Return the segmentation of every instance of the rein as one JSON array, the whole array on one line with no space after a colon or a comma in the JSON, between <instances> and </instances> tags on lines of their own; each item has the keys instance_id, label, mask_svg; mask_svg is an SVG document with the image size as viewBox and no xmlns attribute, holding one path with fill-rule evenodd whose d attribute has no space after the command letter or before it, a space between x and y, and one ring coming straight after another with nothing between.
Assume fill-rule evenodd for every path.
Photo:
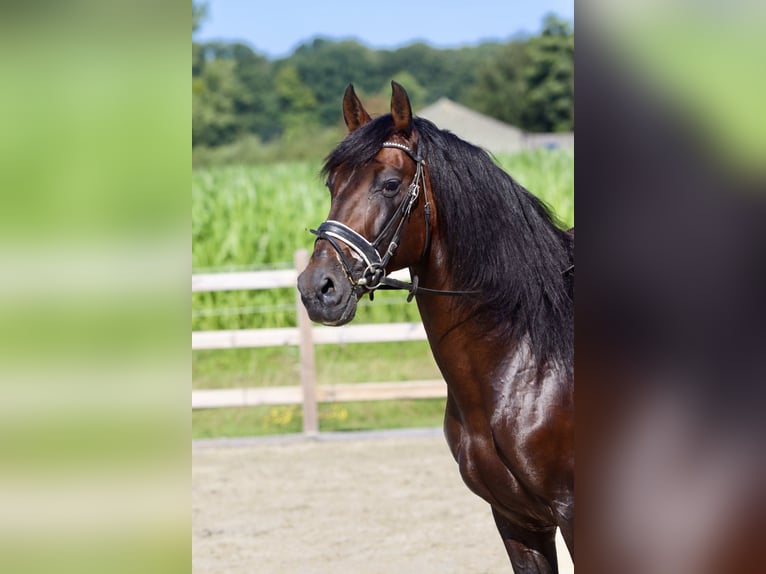
<instances>
[{"instance_id":1,"label":"rein","mask_svg":"<svg viewBox=\"0 0 766 574\"><path fill-rule=\"evenodd\" d=\"M327 240L335 250L351 285L370 295L372 301L376 289L400 289L409 291L408 302L417 294L456 295L474 294L478 291L461 291L439 290L426 288L418 286L418 277L414 275L412 283L397 280L387 276L385 269L398 247L405 222L409 219L414 205L420 195L421 185L424 193L425 231L426 235L424 247L420 257L421 261L425 257L430 247L431 237L431 206L425 189L424 170L424 158L406 145L396 142L388 141L383 143L381 147L400 149L409 155L416 163L416 171L407 193L376 238L371 242L354 230L342 223L334 220L326 220L315 230L310 231L317 236L317 241L321 239ZM344 254L338 242L342 242L362 258L366 266L361 276L355 279L352 272L352 266ZM383 255L380 254L379 246L393 227L394 231Z\"/></svg>"}]
</instances>

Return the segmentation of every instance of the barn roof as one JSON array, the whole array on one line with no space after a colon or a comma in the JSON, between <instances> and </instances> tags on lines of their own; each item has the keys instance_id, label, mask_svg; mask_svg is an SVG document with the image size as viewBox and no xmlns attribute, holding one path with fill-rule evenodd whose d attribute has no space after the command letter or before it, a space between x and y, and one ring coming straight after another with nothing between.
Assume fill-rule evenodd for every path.
<instances>
[{"instance_id":1,"label":"barn roof","mask_svg":"<svg viewBox=\"0 0 766 574\"><path fill-rule=\"evenodd\" d=\"M528 134L520 129L461 105L447 98L441 98L434 103L420 110L416 115L432 121L437 127L451 131L463 139L487 150L492 153L511 153L532 147L545 146L564 146L573 145L573 134Z\"/></svg>"}]
</instances>

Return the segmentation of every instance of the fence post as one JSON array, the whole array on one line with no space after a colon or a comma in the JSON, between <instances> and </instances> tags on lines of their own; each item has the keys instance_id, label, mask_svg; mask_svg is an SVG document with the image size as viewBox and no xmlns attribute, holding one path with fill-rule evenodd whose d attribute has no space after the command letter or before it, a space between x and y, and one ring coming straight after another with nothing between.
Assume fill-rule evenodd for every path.
<instances>
[{"instance_id":1,"label":"fence post","mask_svg":"<svg viewBox=\"0 0 766 574\"><path fill-rule=\"evenodd\" d=\"M314 350L312 332L312 326L306 310L301 301L300 294L296 288L296 302L297 320L299 332L300 375L303 394L303 433L309 435L318 434L318 414L316 384ZM294 253L294 264L298 274L308 265L308 253L306 249L300 249Z\"/></svg>"}]
</instances>

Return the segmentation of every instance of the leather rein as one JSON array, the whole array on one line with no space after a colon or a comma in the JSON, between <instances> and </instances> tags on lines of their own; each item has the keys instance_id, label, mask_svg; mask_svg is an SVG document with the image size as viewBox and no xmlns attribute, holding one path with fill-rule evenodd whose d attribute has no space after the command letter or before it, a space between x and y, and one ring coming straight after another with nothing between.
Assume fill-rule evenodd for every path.
<instances>
[{"instance_id":1,"label":"leather rein","mask_svg":"<svg viewBox=\"0 0 766 574\"><path fill-rule=\"evenodd\" d=\"M431 206L425 188L424 170L425 162L423 157L408 146L397 142L387 141L382 144L382 148L396 148L408 154L416 164L416 171L407 193L375 239L371 242L354 230L339 221L327 220L310 233L317 235L317 241L321 239L329 242L336 252L347 277L353 288L360 291L362 296L368 292L372 301L376 289L399 289L409 291L408 302L416 295L423 294L446 295L463 295L479 293L475 291L459 291L431 289L418 286L418 278L415 274L411 283L395 279L386 275L386 268L399 245L405 222L408 220L422 188L424 197L425 227L426 239L420 259L425 257L430 247L431 237ZM360 256L366 266L360 277L355 278L352 270L352 266L344 254L339 242L344 244ZM387 247L381 256L380 247L384 238L394 229Z\"/></svg>"}]
</instances>

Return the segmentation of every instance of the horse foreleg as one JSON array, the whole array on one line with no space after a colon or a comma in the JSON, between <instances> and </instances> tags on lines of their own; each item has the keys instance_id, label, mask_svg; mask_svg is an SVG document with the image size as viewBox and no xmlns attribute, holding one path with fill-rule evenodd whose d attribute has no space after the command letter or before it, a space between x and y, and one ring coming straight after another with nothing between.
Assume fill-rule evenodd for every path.
<instances>
[{"instance_id":1,"label":"horse foreleg","mask_svg":"<svg viewBox=\"0 0 766 574\"><path fill-rule=\"evenodd\" d=\"M504 543L515 574L558 574L558 568L555 539L555 528L543 531L533 531L519 527L493 509L493 514L496 524Z\"/></svg>"}]
</instances>

